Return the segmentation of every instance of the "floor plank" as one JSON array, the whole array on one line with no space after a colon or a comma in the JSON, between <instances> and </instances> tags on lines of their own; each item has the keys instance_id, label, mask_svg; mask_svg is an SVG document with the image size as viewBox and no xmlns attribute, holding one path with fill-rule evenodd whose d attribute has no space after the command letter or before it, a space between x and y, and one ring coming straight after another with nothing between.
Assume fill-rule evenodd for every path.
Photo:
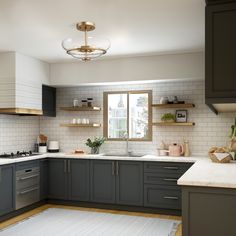
<instances>
[{"instance_id":1,"label":"floor plank","mask_svg":"<svg viewBox=\"0 0 236 236\"><path fill-rule=\"evenodd\" d=\"M49 208L54 208L71 209L85 211L89 211L106 213L119 214L135 216L149 217L156 218L166 219L181 220L181 217L177 216L164 215L158 214L153 214L136 212L132 212L116 210L109 210L93 208L88 208L72 206L57 205L51 204L46 204L44 205L32 210L10 219L0 223L0 229L2 229L30 217L43 211ZM182 228L181 223L176 234L176 236L182 236Z\"/></svg>"}]
</instances>

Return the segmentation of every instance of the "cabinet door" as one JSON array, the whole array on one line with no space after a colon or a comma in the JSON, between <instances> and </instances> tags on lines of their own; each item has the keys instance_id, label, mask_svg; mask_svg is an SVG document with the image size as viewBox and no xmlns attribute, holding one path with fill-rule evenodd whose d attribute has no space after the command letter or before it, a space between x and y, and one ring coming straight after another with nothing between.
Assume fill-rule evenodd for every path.
<instances>
[{"instance_id":1,"label":"cabinet door","mask_svg":"<svg viewBox=\"0 0 236 236\"><path fill-rule=\"evenodd\" d=\"M62 199L66 200L67 198L67 160L65 159L56 159L53 158L49 160L48 172L49 174L49 183L48 181L49 187L49 198L52 199Z\"/></svg>"},{"instance_id":2,"label":"cabinet door","mask_svg":"<svg viewBox=\"0 0 236 236\"><path fill-rule=\"evenodd\" d=\"M40 200L43 200L48 198L48 161L47 159L43 159L41 160L40 161Z\"/></svg>"},{"instance_id":3,"label":"cabinet door","mask_svg":"<svg viewBox=\"0 0 236 236\"><path fill-rule=\"evenodd\" d=\"M95 202L110 203L115 203L115 179L114 166L115 162L113 161L93 160L91 162L91 178L90 182L91 192L91 201Z\"/></svg>"},{"instance_id":4,"label":"cabinet door","mask_svg":"<svg viewBox=\"0 0 236 236\"><path fill-rule=\"evenodd\" d=\"M49 86L43 85L42 88L42 99L43 115L46 116L52 117L56 117L56 88L51 87Z\"/></svg>"},{"instance_id":5,"label":"cabinet door","mask_svg":"<svg viewBox=\"0 0 236 236\"><path fill-rule=\"evenodd\" d=\"M118 204L131 205L142 206L143 204L143 163L141 162L127 161L117 161L116 164L116 196L117 202Z\"/></svg>"},{"instance_id":6,"label":"cabinet door","mask_svg":"<svg viewBox=\"0 0 236 236\"><path fill-rule=\"evenodd\" d=\"M4 166L0 166L0 216L8 213L14 210L15 206L15 166L13 165L2 165Z\"/></svg>"},{"instance_id":7,"label":"cabinet door","mask_svg":"<svg viewBox=\"0 0 236 236\"><path fill-rule=\"evenodd\" d=\"M223 98L227 99L236 97L236 62L235 58L236 54L236 3L229 3L225 4L212 5L206 7L206 12L206 98ZM223 100L220 101L224 102Z\"/></svg>"},{"instance_id":8,"label":"cabinet door","mask_svg":"<svg viewBox=\"0 0 236 236\"><path fill-rule=\"evenodd\" d=\"M88 201L89 199L89 160L68 160L68 175L69 195L69 200Z\"/></svg>"}]
</instances>

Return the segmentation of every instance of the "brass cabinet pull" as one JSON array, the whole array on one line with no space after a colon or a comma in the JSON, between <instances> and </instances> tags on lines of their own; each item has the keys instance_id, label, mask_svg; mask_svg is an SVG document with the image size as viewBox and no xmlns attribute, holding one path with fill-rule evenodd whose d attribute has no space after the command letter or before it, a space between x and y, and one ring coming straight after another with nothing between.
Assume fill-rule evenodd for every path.
<instances>
[{"instance_id":1,"label":"brass cabinet pull","mask_svg":"<svg viewBox=\"0 0 236 236\"><path fill-rule=\"evenodd\" d=\"M116 165L116 174L118 177L119 173L119 164L117 160Z\"/></svg>"},{"instance_id":2,"label":"brass cabinet pull","mask_svg":"<svg viewBox=\"0 0 236 236\"><path fill-rule=\"evenodd\" d=\"M115 163L116 162L112 161L112 175L115 175Z\"/></svg>"},{"instance_id":3,"label":"brass cabinet pull","mask_svg":"<svg viewBox=\"0 0 236 236\"><path fill-rule=\"evenodd\" d=\"M24 177L20 177L19 180L25 180L37 177L40 175L38 174L34 174L36 175L32 175Z\"/></svg>"},{"instance_id":4,"label":"brass cabinet pull","mask_svg":"<svg viewBox=\"0 0 236 236\"><path fill-rule=\"evenodd\" d=\"M175 182L179 179L171 178L166 178L162 180L166 181Z\"/></svg>"},{"instance_id":5,"label":"brass cabinet pull","mask_svg":"<svg viewBox=\"0 0 236 236\"><path fill-rule=\"evenodd\" d=\"M173 196L165 196L162 198L166 199L173 200L178 200L180 198Z\"/></svg>"},{"instance_id":6,"label":"brass cabinet pull","mask_svg":"<svg viewBox=\"0 0 236 236\"><path fill-rule=\"evenodd\" d=\"M170 166L166 166L162 168L172 170L178 170L179 168L180 167L176 167L172 166L174 167Z\"/></svg>"},{"instance_id":7,"label":"brass cabinet pull","mask_svg":"<svg viewBox=\"0 0 236 236\"><path fill-rule=\"evenodd\" d=\"M67 171L67 163L66 162L68 161L64 160L64 173L68 172Z\"/></svg>"},{"instance_id":8,"label":"brass cabinet pull","mask_svg":"<svg viewBox=\"0 0 236 236\"><path fill-rule=\"evenodd\" d=\"M38 190L38 187L37 187L23 191L17 193L20 194L22 194L20 195L26 194L33 191Z\"/></svg>"}]
</instances>

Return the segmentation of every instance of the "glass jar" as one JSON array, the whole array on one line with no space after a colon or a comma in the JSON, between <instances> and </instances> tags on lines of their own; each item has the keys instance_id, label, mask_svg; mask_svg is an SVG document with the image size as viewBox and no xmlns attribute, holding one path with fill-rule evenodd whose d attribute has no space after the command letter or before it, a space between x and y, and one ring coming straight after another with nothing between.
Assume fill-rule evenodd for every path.
<instances>
[{"instance_id":1,"label":"glass jar","mask_svg":"<svg viewBox=\"0 0 236 236\"><path fill-rule=\"evenodd\" d=\"M82 106L83 107L87 107L87 100L81 100Z\"/></svg>"},{"instance_id":2,"label":"glass jar","mask_svg":"<svg viewBox=\"0 0 236 236\"><path fill-rule=\"evenodd\" d=\"M88 107L92 107L93 98L87 98L87 105Z\"/></svg>"}]
</instances>

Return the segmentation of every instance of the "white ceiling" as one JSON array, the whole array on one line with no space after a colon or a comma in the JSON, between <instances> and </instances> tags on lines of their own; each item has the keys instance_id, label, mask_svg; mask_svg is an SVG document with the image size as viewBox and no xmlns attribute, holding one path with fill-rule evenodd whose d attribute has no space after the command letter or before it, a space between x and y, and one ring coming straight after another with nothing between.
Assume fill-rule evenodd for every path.
<instances>
[{"instance_id":1,"label":"white ceiling","mask_svg":"<svg viewBox=\"0 0 236 236\"><path fill-rule=\"evenodd\" d=\"M71 59L61 47L61 41L67 37L80 34L74 27L78 21L88 20L96 22L96 30L90 33L94 35L104 36L110 39L111 43L111 48L105 57L118 57L140 55L150 55L168 53L199 51L204 49L204 0L0 0L0 51L15 51L41 59L48 62L66 61Z\"/></svg>"}]
</instances>

